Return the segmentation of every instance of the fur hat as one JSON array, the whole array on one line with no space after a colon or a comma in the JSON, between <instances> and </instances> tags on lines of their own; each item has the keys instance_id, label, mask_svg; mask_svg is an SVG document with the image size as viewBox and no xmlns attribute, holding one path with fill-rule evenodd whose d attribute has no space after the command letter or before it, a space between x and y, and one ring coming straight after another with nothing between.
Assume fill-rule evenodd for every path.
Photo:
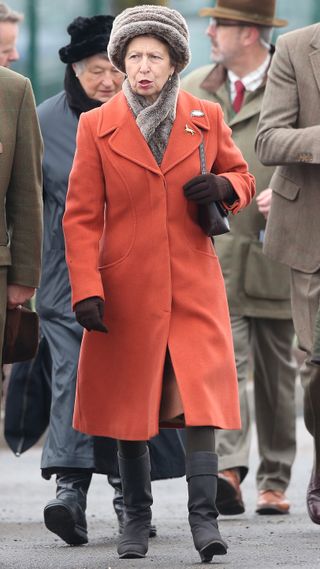
<instances>
[{"instance_id":1,"label":"fur hat","mask_svg":"<svg viewBox=\"0 0 320 569\"><path fill-rule=\"evenodd\" d=\"M109 59L116 68L125 73L125 67L124 63L126 48L129 41L135 37L149 34L157 36L161 40L165 40L171 47L175 54L176 72L178 73L184 69L188 64L191 58L189 46L189 33L186 21L178 11L163 6L149 5L141 5L126 9L115 18L112 30L110 37L108 49Z\"/></svg>"},{"instance_id":2,"label":"fur hat","mask_svg":"<svg viewBox=\"0 0 320 569\"><path fill-rule=\"evenodd\" d=\"M98 15L91 17L78 17L74 19L68 27L67 31L71 37L70 43L59 50L59 54L60 58L63 63L72 63L80 61L85 58L99 53L106 52L114 19L114 17L109 15Z\"/></svg>"}]
</instances>

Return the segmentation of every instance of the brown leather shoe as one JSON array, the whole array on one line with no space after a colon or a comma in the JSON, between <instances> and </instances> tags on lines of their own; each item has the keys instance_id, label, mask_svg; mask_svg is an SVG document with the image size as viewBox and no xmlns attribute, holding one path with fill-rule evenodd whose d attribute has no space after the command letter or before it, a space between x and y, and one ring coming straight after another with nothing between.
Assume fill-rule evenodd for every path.
<instances>
[{"instance_id":1,"label":"brown leather shoe","mask_svg":"<svg viewBox=\"0 0 320 569\"><path fill-rule=\"evenodd\" d=\"M320 474L316 474L313 470L312 472L310 480L307 490L307 510L310 518L315 524L320 524Z\"/></svg>"},{"instance_id":2,"label":"brown leather shoe","mask_svg":"<svg viewBox=\"0 0 320 569\"><path fill-rule=\"evenodd\" d=\"M227 515L235 515L242 514L245 510L240 487L240 477L238 469L221 470L218 474L218 480L216 506L220 514Z\"/></svg>"},{"instance_id":3,"label":"brown leather shoe","mask_svg":"<svg viewBox=\"0 0 320 569\"><path fill-rule=\"evenodd\" d=\"M256 512L261 515L275 515L288 514L290 507L290 503L286 497L284 492L280 491L270 490L263 490L259 492L257 505Z\"/></svg>"}]
</instances>

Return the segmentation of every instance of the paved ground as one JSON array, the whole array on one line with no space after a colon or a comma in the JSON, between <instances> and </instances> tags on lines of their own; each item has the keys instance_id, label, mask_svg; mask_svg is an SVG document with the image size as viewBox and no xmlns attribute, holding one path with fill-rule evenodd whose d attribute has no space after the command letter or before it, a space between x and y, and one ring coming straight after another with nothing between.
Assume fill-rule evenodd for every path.
<instances>
[{"instance_id":1,"label":"paved ground","mask_svg":"<svg viewBox=\"0 0 320 569\"><path fill-rule=\"evenodd\" d=\"M117 531L116 520L111 507L112 491L102 476L95 476L89 493L88 520L90 542L88 546L73 548L69 547L45 529L42 520L42 507L54 494L54 483L42 480L39 473L40 449L35 447L17 459L9 450L1 448L0 469L0 569L11 569L124 569L177 569L200 566L198 554L194 551L187 522L185 478L153 483L154 501L153 513L159 536L151 541L148 558L139 561L119 560L116 554ZM254 513L256 494L254 480L254 471L257 461L256 441L253 441L251 471L243 485L243 490L247 509L245 514L232 518L220 517L220 530L229 545L229 552L227 556L216 558L213 564L222 569L254 569L295 568L320 569L320 528L309 521L305 508L305 490L310 473L312 454L312 438L306 433L301 417L298 422L298 456L294 466L292 481L288 493L292 503L292 512L289 516L260 517Z\"/></svg>"}]
</instances>

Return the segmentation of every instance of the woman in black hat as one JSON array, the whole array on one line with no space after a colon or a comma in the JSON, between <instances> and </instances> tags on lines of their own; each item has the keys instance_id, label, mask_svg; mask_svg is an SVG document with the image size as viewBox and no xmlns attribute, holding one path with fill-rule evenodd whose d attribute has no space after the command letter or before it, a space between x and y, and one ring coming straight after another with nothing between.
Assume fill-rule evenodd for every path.
<instances>
[{"instance_id":1,"label":"woman in black hat","mask_svg":"<svg viewBox=\"0 0 320 569\"><path fill-rule=\"evenodd\" d=\"M113 16L99 15L91 18L78 17L69 26L67 30L71 37L70 43L59 50L60 59L66 64L64 90L39 105L38 112L44 144L43 174L44 224L43 269L40 288L37 294L37 308L41 321L41 330L49 345L52 361L52 398L49 428L42 455L42 476L47 479L56 474L57 490L56 499L49 502L44 510L45 526L73 546L88 542L85 513L86 505L86 496L96 464L93 439L72 429L72 419L77 366L82 330L74 318L70 308L70 291L67 267L65 263L64 243L61 222L64 211L69 174L72 164L75 148L76 133L80 114L104 103L121 89L123 74L117 71L109 61L106 50L113 22ZM121 493L121 485L117 479L110 478L109 482Z\"/></svg>"}]
</instances>

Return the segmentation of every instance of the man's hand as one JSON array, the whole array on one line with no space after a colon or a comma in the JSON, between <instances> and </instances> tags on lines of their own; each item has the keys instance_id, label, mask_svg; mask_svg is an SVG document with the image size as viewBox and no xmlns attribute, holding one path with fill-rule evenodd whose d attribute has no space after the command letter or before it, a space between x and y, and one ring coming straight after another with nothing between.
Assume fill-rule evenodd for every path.
<instances>
[{"instance_id":1,"label":"man's hand","mask_svg":"<svg viewBox=\"0 0 320 569\"><path fill-rule=\"evenodd\" d=\"M268 189L263 190L256 198L257 205L259 212L263 214L266 220L270 211L272 196L272 189L270 188L266 188Z\"/></svg>"},{"instance_id":2,"label":"man's hand","mask_svg":"<svg viewBox=\"0 0 320 569\"><path fill-rule=\"evenodd\" d=\"M209 173L194 177L183 186L185 197L189 200L195 201L197 203L203 205L216 201L224 201L231 204L237 199L237 196L230 181L222 176L215 175L214 173Z\"/></svg>"},{"instance_id":3,"label":"man's hand","mask_svg":"<svg viewBox=\"0 0 320 569\"><path fill-rule=\"evenodd\" d=\"M89 331L93 330L108 333L108 328L103 324L104 308L104 303L103 299L97 296L93 296L85 299L75 304L75 317L79 324Z\"/></svg>"},{"instance_id":4,"label":"man's hand","mask_svg":"<svg viewBox=\"0 0 320 569\"><path fill-rule=\"evenodd\" d=\"M18 306L23 304L24 302L28 300L33 296L35 292L35 288L12 284L7 286L7 309L13 309Z\"/></svg>"}]
</instances>

